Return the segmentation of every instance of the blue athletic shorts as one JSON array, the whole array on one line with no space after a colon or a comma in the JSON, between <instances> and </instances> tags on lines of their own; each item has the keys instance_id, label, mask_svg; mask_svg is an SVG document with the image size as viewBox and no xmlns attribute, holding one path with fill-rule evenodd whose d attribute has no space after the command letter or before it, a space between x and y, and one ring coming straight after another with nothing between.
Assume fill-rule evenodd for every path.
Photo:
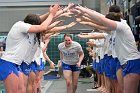
<instances>
[{"instance_id":1,"label":"blue athletic shorts","mask_svg":"<svg viewBox=\"0 0 140 93\"><path fill-rule=\"evenodd\" d=\"M0 80L5 80L9 74L13 73L12 72L18 76L19 76L18 71L20 71L20 66L8 61L1 59L0 60Z\"/></svg>"},{"instance_id":2,"label":"blue athletic shorts","mask_svg":"<svg viewBox=\"0 0 140 93\"><path fill-rule=\"evenodd\" d=\"M123 76L125 76L130 73L133 73L140 74L140 59L135 59L137 60L129 60L126 65L124 69L123 70Z\"/></svg>"},{"instance_id":3,"label":"blue athletic shorts","mask_svg":"<svg viewBox=\"0 0 140 93\"><path fill-rule=\"evenodd\" d=\"M30 65L31 71L32 71L36 74L37 69L36 71L37 67L37 65L35 61L33 61L33 63L32 61Z\"/></svg>"},{"instance_id":4,"label":"blue athletic shorts","mask_svg":"<svg viewBox=\"0 0 140 93\"><path fill-rule=\"evenodd\" d=\"M31 71L30 65L28 65L24 62L22 62L22 64L20 66L22 72L27 76L29 76L29 75Z\"/></svg>"},{"instance_id":5,"label":"blue athletic shorts","mask_svg":"<svg viewBox=\"0 0 140 93\"><path fill-rule=\"evenodd\" d=\"M62 69L65 70L78 71L80 71L80 67L75 66L77 65L72 65L66 64L62 62Z\"/></svg>"},{"instance_id":6,"label":"blue athletic shorts","mask_svg":"<svg viewBox=\"0 0 140 93\"><path fill-rule=\"evenodd\" d=\"M121 67L120 62L117 57L116 59L115 57L115 62L117 63L116 70L117 73L118 69L122 68Z\"/></svg>"},{"instance_id":7,"label":"blue athletic shorts","mask_svg":"<svg viewBox=\"0 0 140 93\"><path fill-rule=\"evenodd\" d=\"M111 56L106 56L105 54L104 61L105 61L104 64L104 71L106 76L109 77L111 76L110 64L109 60L110 62Z\"/></svg>"},{"instance_id":8,"label":"blue athletic shorts","mask_svg":"<svg viewBox=\"0 0 140 93\"><path fill-rule=\"evenodd\" d=\"M97 70L99 74L102 74L101 64L102 66L101 60L98 64L97 62L97 66L98 70Z\"/></svg>"},{"instance_id":9,"label":"blue athletic shorts","mask_svg":"<svg viewBox=\"0 0 140 93\"><path fill-rule=\"evenodd\" d=\"M100 67L101 71L100 69L101 73L100 73L101 75L104 71L105 65L105 59L104 58L100 60Z\"/></svg>"},{"instance_id":10,"label":"blue athletic shorts","mask_svg":"<svg viewBox=\"0 0 140 93\"><path fill-rule=\"evenodd\" d=\"M111 56L110 61L109 59L110 69L110 77L108 77L112 80L117 80L116 72L117 64L117 60Z\"/></svg>"},{"instance_id":11,"label":"blue athletic shorts","mask_svg":"<svg viewBox=\"0 0 140 93\"><path fill-rule=\"evenodd\" d=\"M40 71L44 71L45 67L44 63L41 57L40 60L40 65L37 65L37 66L36 70Z\"/></svg>"}]
</instances>

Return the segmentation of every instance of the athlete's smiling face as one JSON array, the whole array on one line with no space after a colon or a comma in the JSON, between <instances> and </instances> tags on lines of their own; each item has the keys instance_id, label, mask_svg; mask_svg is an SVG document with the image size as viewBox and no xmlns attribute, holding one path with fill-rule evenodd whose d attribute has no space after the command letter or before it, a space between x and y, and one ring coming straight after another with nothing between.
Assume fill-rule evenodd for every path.
<instances>
[{"instance_id":1,"label":"athlete's smiling face","mask_svg":"<svg viewBox=\"0 0 140 93\"><path fill-rule=\"evenodd\" d=\"M65 46L68 47L71 45L72 41L71 37L66 36L64 40L65 42Z\"/></svg>"}]
</instances>

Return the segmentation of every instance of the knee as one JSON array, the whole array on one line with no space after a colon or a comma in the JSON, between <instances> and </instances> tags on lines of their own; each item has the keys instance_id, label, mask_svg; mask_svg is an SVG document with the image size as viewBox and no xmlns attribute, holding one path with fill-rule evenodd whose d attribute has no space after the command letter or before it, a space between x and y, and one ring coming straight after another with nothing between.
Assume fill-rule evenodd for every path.
<instances>
[{"instance_id":1,"label":"knee","mask_svg":"<svg viewBox=\"0 0 140 93\"><path fill-rule=\"evenodd\" d=\"M67 87L71 86L72 82L70 81L66 81Z\"/></svg>"}]
</instances>

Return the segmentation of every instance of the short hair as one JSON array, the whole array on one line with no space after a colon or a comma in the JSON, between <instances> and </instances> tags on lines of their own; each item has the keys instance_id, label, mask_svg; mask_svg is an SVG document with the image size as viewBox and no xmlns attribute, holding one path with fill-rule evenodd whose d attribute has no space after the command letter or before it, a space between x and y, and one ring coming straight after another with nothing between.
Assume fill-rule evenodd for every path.
<instances>
[{"instance_id":1,"label":"short hair","mask_svg":"<svg viewBox=\"0 0 140 93\"><path fill-rule=\"evenodd\" d=\"M120 7L116 5L113 5L109 7L109 12L111 12L120 13L121 11Z\"/></svg>"},{"instance_id":2,"label":"short hair","mask_svg":"<svg viewBox=\"0 0 140 93\"><path fill-rule=\"evenodd\" d=\"M40 25L41 24L41 20L39 16L40 15L33 14L29 14L25 17L24 22L27 23L28 23L32 25Z\"/></svg>"},{"instance_id":3,"label":"short hair","mask_svg":"<svg viewBox=\"0 0 140 93\"><path fill-rule=\"evenodd\" d=\"M73 38L71 34L64 34L63 38L65 39L65 37L70 37L72 40Z\"/></svg>"}]
</instances>

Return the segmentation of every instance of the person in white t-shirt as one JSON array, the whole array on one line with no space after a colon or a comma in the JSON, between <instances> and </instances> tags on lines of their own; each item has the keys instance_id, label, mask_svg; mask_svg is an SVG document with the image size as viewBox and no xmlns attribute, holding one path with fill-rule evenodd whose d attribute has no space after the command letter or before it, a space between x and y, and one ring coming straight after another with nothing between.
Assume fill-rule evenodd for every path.
<instances>
[{"instance_id":1,"label":"person in white t-shirt","mask_svg":"<svg viewBox=\"0 0 140 93\"><path fill-rule=\"evenodd\" d=\"M59 5L56 4L56 5L50 7L50 11L49 14L44 14L43 16L39 16L34 14L28 14L24 20L25 21L19 21L14 24L8 34L6 42L6 47L5 52L1 58L0 61L0 80L3 80L4 82L6 93L25 93L26 89L25 90L23 78L19 65L20 66L24 59L28 51L28 48L29 50L31 46L32 48L32 44L36 44L37 43L33 42L37 40L34 38L36 35L36 33L42 32L47 30L48 27L51 23L56 13L59 9ZM42 24L41 22L42 20ZM30 36L31 34L31 38ZM34 39L36 40L33 40Z\"/></svg>"},{"instance_id":2,"label":"person in white t-shirt","mask_svg":"<svg viewBox=\"0 0 140 93\"><path fill-rule=\"evenodd\" d=\"M123 72L124 78L123 76L124 82L124 93L137 93L138 89L139 82L140 78L140 54L137 49L135 40L132 32L129 26L128 25L118 21L114 21L104 17L103 15L93 10L86 8L85 8L81 6L76 6L75 8L76 10L80 10L81 12L86 14L93 20L97 22L102 23L102 25L106 27L112 31L116 31L115 48L116 54L120 62L121 66L123 66ZM114 14L115 16L115 13L111 13Z\"/></svg>"},{"instance_id":3,"label":"person in white t-shirt","mask_svg":"<svg viewBox=\"0 0 140 93\"><path fill-rule=\"evenodd\" d=\"M69 34L65 34L64 37L64 42L60 43L58 46L58 48L60 52L60 58L62 66L64 78L65 78L67 89L67 93L76 93L77 86L79 74L80 73L80 69L81 63L83 59L84 55L81 45L79 43L72 40L72 36Z\"/></svg>"}]
</instances>

